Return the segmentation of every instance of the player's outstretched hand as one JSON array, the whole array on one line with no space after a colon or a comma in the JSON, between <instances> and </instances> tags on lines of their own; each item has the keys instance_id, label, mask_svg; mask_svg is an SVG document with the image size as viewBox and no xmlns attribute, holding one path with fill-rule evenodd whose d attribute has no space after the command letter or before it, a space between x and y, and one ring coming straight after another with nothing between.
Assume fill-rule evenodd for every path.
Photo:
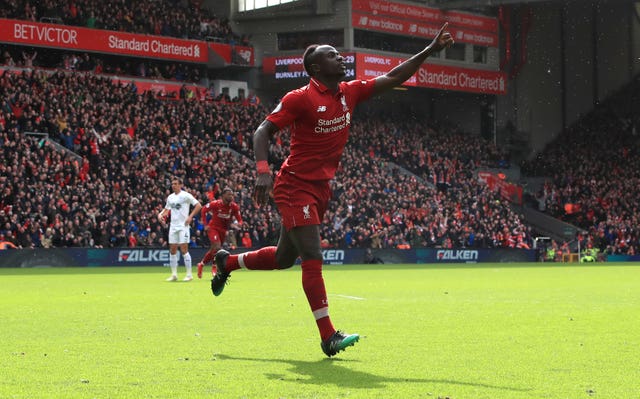
<instances>
[{"instance_id":1,"label":"player's outstretched hand","mask_svg":"<svg viewBox=\"0 0 640 399\"><path fill-rule=\"evenodd\" d=\"M445 22L434 39L430 45L431 48L436 51L439 51L445 48L447 48L454 44L454 40L451 34L447 31L448 26L448 22Z\"/></svg>"},{"instance_id":2,"label":"player's outstretched hand","mask_svg":"<svg viewBox=\"0 0 640 399\"><path fill-rule=\"evenodd\" d=\"M273 187L273 179L271 174L258 174L256 181L253 200L260 206L267 204L272 193Z\"/></svg>"}]
</instances>

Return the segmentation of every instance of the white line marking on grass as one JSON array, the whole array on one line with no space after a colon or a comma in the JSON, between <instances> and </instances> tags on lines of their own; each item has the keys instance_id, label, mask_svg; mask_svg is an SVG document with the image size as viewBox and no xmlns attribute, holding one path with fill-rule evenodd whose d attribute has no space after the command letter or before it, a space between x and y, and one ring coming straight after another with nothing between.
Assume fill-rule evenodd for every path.
<instances>
[{"instance_id":1,"label":"white line marking on grass","mask_svg":"<svg viewBox=\"0 0 640 399\"><path fill-rule=\"evenodd\" d=\"M364 298L353 296L339 294L335 294L331 296L334 296L339 297L347 299L360 300L365 300L365 298Z\"/></svg>"}]
</instances>

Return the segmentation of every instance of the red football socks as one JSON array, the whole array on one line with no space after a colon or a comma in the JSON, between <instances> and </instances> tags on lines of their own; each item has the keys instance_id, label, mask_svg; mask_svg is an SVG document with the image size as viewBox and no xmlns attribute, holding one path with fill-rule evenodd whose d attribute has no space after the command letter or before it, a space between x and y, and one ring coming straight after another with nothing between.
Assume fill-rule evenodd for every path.
<instances>
[{"instance_id":1,"label":"red football socks","mask_svg":"<svg viewBox=\"0 0 640 399\"><path fill-rule=\"evenodd\" d=\"M205 255L201 262L206 265L213 261L215 256L216 251L208 251Z\"/></svg>"},{"instance_id":2,"label":"red football socks","mask_svg":"<svg viewBox=\"0 0 640 399\"><path fill-rule=\"evenodd\" d=\"M244 253L237 255L230 255L227 260L226 271L232 271L241 268L245 268L251 270L271 270L278 269L275 256L277 247L273 246L265 247L258 250Z\"/></svg>"},{"instance_id":3,"label":"red football socks","mask_svg":"<svg viewBox=\"0 0 640 399\"><path fill-rule=\"evenodd\" d=\"M322 272L322 259L302 260L302 283L304 291L311 309L314 315L320 334L322 340L325 341L336 331L329 316L328 307L328 302ZM229 273L242 267L251 270L271 270L278 269L275 256L277 247L273 246L271 247L265 247L256 251L247 252L237 255L230 255L227 260L226 269Z\"/></svg>"},{"instance_id":4,"label":"red football socks","mask_svg":"<svg viewBox=\"0 0 640 399\"><path fill-rule=\"evenodd\" d=\"M328 302L322 272L322 260L306 260L302 261L302 285L312 311L316 320L322 341L327 340L336 331L330 319L328 311Z\"/></svg>"}]
</instances>

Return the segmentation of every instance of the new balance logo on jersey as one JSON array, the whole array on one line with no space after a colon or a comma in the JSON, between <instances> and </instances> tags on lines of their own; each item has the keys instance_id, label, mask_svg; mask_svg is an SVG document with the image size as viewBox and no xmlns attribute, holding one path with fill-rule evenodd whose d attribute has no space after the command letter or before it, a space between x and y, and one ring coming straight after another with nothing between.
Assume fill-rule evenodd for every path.
<instances>
[{"instance_id":1,"label":"new balance logo on jersey","mask_svg":"<svg viewBox=\"0 0 640 399\"><path fill-rule=\"evenodd\" d=\"M272 112L272 114L276 114L277 113L282 109L282 103L280 102Z\"/></svg>"},{"instance_id":2,"label":"new balance logo on jersey","mask_svg":"<svg viewBox=\"0 0 640 399\"><path fill-rule=\"evenodd\" d=\"M318 105L317 112L325 112L326 110L326 106L322 105L320 105L319 107Z\"/></svg>"},{"instance_id":3,"label":"new balance logo on jersey","mask_svg":"<svg viewBox=\"0 0 640 399\"><path fill-rule=\"evenodd\" d=\"M311 217L309 207L311 206L307 205L302 208L304 216L303 214L303 218L305 219L310 219Z\"/></svg>"}]
</instances>

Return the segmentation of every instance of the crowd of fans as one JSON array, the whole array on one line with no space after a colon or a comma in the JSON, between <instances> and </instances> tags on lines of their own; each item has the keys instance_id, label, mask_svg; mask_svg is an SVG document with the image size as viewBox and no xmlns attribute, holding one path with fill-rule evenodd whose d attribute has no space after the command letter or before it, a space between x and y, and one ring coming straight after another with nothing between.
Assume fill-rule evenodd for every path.
<instances>
[{"instance_id":1,"label":"crowd of fans","mask_svg":"<svg viewBox=\"0 0 640 399\"><path fill-rule=\"evenodd\" d=\"M254 178L251 143L252 132L270 109L256 102L204 101L184 95L174 100L160 99L153 92L139 93L131 87L117 85L100 74L130 75L156 79L198 82L202 76L199 67L114 56L81 54L58 49L40 53L35 49L2 44L0 65L31 68L19 73L0 70L0 149L5 161L0 167L0 240L21 247L84 247L166 246L166 227L155 218L170 190L170 177L183 176L186 186L203 203L215 198L222 187L231 186L241 207L245 225L230 232L228 246L262 246L276 243L279 233L279 217L273 206L257 209L251 198ZM385 116L371 111L357 117L333 186L334 196L321 227L324 247L400 248L423 247L460 248L531 248L533 232L502 198L477 179L477 168L508 165L508 155L491 143L448 126L428 125L408 110L406 115ZM524 175L549 177L546 182L530 200L538 209L588 231L577 238L583 248L592 248L602 254L638 255L640 248L640 134L640 78L635 80L560 135L533 160L522 165ZM212 14L197 0L104 1L92 0L0 0L0 18L53 22L77 26L202 40L211 38L233 44L248 45L248 38L234 34L228 21ZM288 154L288 131L282 131L274 138L269 157L276 170ZM192 246L207 246L202 220L196 220ZM52 141L41 135L29 136L26 132L44 132ZM62 144L68 151L57 149L52 142ZM61 69L55 73L37 67Z\"/></svg>"},{"instance_id":2,"label":"crowd of fans","mask_svg":"<svg viewBox=\"0 0 640 399\"><path fill-rule=\"evenodd\" d=\"M248 37L235 34L232 30L228 19L219 17L202 7L202 1L190 0L137 0L133 1L111 0L0 0L0 18L8 18L26 20L37 22L44 21L91 28L175 37L179 38L204 40L211 37L228 43L248 45Z\"/></svg>"},{"instance_id":3,"label":"crowd of fans","mask_svg":"<svg viewBox=\"0 0 640 399\"><path fill-rule=\"evenodd\" d=\"M34 71L16 75L6 72L0 78L0 147L6 161L0 168L0 184L2 191L0 222L4 236L13 235L21 247L40 246L42 237L52 234L52 242L58 246L114 246L127 245L131 232L137 233L140 245L164 245L165 236L154 217L170 190L169 178L174 175L185 177L187 184L203 202L214 196L217 188L228 185L243 193L253 176L235 172L255 169L246 165L248 158L235 158L222 147L210 144L216 142L242 146L236 131L239 126L255 126L255 112L242 104L207 102L193 100L170 101L157 99L152 93L136 94L128 88L115 85L109 80L91 75ZM57 150L39 137L35 141L27 138L23 132L43 132L78 155L78 159ZM250 227L269 218L247 206L244 217Z\"/></svg>"},{"instance_id":4,"label":"crowd of fans","mask_svg":"<svg viewBox=\"0 0 640 399\"><path fill-rule=\"evenodd\" d=\"M338 181L346 181L348 204L374 204L372 208L381 213L367 215L369 223L374 223L374 233L380 231L381 238L374 234L374 244L391 239L393 243L413 247L441 247L448 248L481 247L530 248L532 244L532 233L522 220L501 198L499 193L489 190L485 184L480 183L475 172L477 167L492 166L503 158L492 144L480 138L448 129L446 133L439 133L430 128L425 128L424 121L411 121L410 114L391 122L385 116L359 121L354 124L353 137L345 156L345 165L352 163L353 167L343 169L343 173L349 171L350 175L344 177L338 176ZM386 160L391 160L414 174L406 174L395 168L391 168L391 173L370 173L385 165ZM356 190L352 188L372 184L368 189ZM363 180L360 170L368 171Z\"/></svg>"},{"instance_id":5,"label":"crowd of fans","mask_svg":"<svg viewBox=\"0 0 640 399\"><path fill-rule=\"evenodd\" d=\"M202 202L214 198L221 187L230 186L236 191L245 221L243 229L233 230L229 244L258 246L275 243L279 232L279 220L274 208L257 209L251 199L254 177L251 161L251 134L269 110L261 105L190 100L168 101L159 99L150 93L135 93L127 87L115 86L110 80L89 74L50 73L37 70L18 74L6 72L0 77L0 146L7 161L0 169L0 182L3 192L0 208L0 232L21 247L56 246L165 246L164 227L154 219L169 191L169 178L174 175L183 177L186 184ZM432 130L425 134L422 123L404 126L403 131L377 117L355 122L351 142L345 152L343 165L334 183L335 197L327 214L323 228L323 241L326 247L527 247L530 243L530 231L497 196L478 183L468 165L494 161L481 155L469 157L464 150L470 138L459 134L439 135ZM288 147L288 132L281 132L273 142L271 158L276 166L285 158ZM44 132L78 156L56 150L46 140L26 138L24 132ZM444 184L434 186L429 179L439 173L440 165L452 165ZM389 168L385 160L390 158L408 169L425 169L424 175L414 175L397 168ZM207 245L199 220L196 225L193 245ZM419 141L425 150L393 152L416 147ZM479 154L494 154L487 146ZM226 150L227 145L242 155Z\"/></svg>"},{"instance_id":6,"label":"crowd of fans","mask_svg":"<svg viewBox=\"0 0 640 399\"><path fill-rule=\"evenodd\" d=\"M199 83L206 75L206 67L199 65L155 60L133 59L129 57L72 52L63 50L55 50L39 51L34 48L25 48L20 46L0 45L0 65L11 67L21 67L28 68L37 67L63 70L68 71L91 72L95 74L107 74L121 76L131 76L152 79L193 83Z\"/></svg>"},{"instance_id":7,"label":"crowd of fans","mask_svg":"<svg viewBox=\"0 0 640 399\"><path fill-rule=\"evenodd\" d=\"M588 115L563 133L532 161L525 164L521 170L528 175L550 177L531 200L539 210L583 228L588 233L579 237L583 249L591 246L606 254L616 254L635 255L640 253L640 145L638 130L640 126L640 79L636 78L632 83L597 107Z\"/></svg>"},{"instance_id":8,"label":"crowd of fans","mask_svg":"<svg viewBox=\"0 0 640 399\"><path fill-rule=\"evenodd\" d=\"M449 130L447 134L439 134L434 129L426 128L424 121L406 122L412 119L409 112L405 118L395 115L394 120L373 112L354 119L350 141L345 149L340 169L333 184L334 198L325 217L322 232L327 244L343 247L393 248L430 247L453 248L531 248L533 239L531 230L511 208L503 202L498 193L488 190L487 186L479 182L474 172L477 167L494 166L505 158L494 146L479 138ZM278 135L271 152L271 162L277 166L284 160L288 146L286 132ZM397 166L389 164L391 159Z\"/></svg>"},{"instance_id":9,"label":"crowd of fans","mask_svg":"<svg viewBox=\"0 0 640 399\"><path fill-rule=\"evenodd\" d=\"M153 0L149 1L93 0L49 0L43 1L21 0L0 0L0 18L8 18L41 22L46 22L135 33L158 35L198 40L211 40L236 45L250 46L249 36L234 34L228 19L218 17L202 6L202 0ZM188 64L156 60L133 59L121 56L101 54L91 54L60 49L49 49L43 52L38 49L6 44L0 46L0 65L30 67L58 68L69 70L144 77L154 79L174 80L197 83L208 74L204 65ZM234 51L232 63L245 64L245 60Z\"/></svg>"},{"instance_id":10,"label":"crowd of fans","mask_svg":"<svg viewBox=\"0 0 640 399\"><path fill-rule=\"evenodd\" d=\"M196 99L162 100L150 92L139 93L97 75L35 70L20 72L4 71L0 76L0 148L5 161L0 167L0 239L24 248L83 246L89 247L166 246L166 227L155 218L170 191L170 177L183 176L186 185L203 204L215 198L222 187L230 186L235 192L245 223L230 233L228 246L259 246L274 244L279 236L279 217L273 206L257 209L251 198L255 173L252 165L251 134L272 106L246 103L200 101ZM354 120L351 137L333 186L334 196L322 226L323 246L346 248L400 248L433 247L451 248L532 247L532 231L501 197L478 180L475 169L504 164L508 157L491 143L447 127L425 127L425 122L408 116L398 119L366 112ZM640 186L638 140L631 111L638 100L637 84L623 93L626 106L612 99L563 135L535 160L523 166L526 173L552 176L537 196L537 204L548 213L587 229L582 245L597 248L604 254L636 254L638 249L638 190ZM271 146L270 159L276 170L288 153L289 135L286 130L277 134ZM202 221L196 220L192 245L207 246ZM41 135L29 136L24 132L42 132L70 151L61 151ZM600 141L606 135L608 146Z\"/></svg>"}]
</instances>

